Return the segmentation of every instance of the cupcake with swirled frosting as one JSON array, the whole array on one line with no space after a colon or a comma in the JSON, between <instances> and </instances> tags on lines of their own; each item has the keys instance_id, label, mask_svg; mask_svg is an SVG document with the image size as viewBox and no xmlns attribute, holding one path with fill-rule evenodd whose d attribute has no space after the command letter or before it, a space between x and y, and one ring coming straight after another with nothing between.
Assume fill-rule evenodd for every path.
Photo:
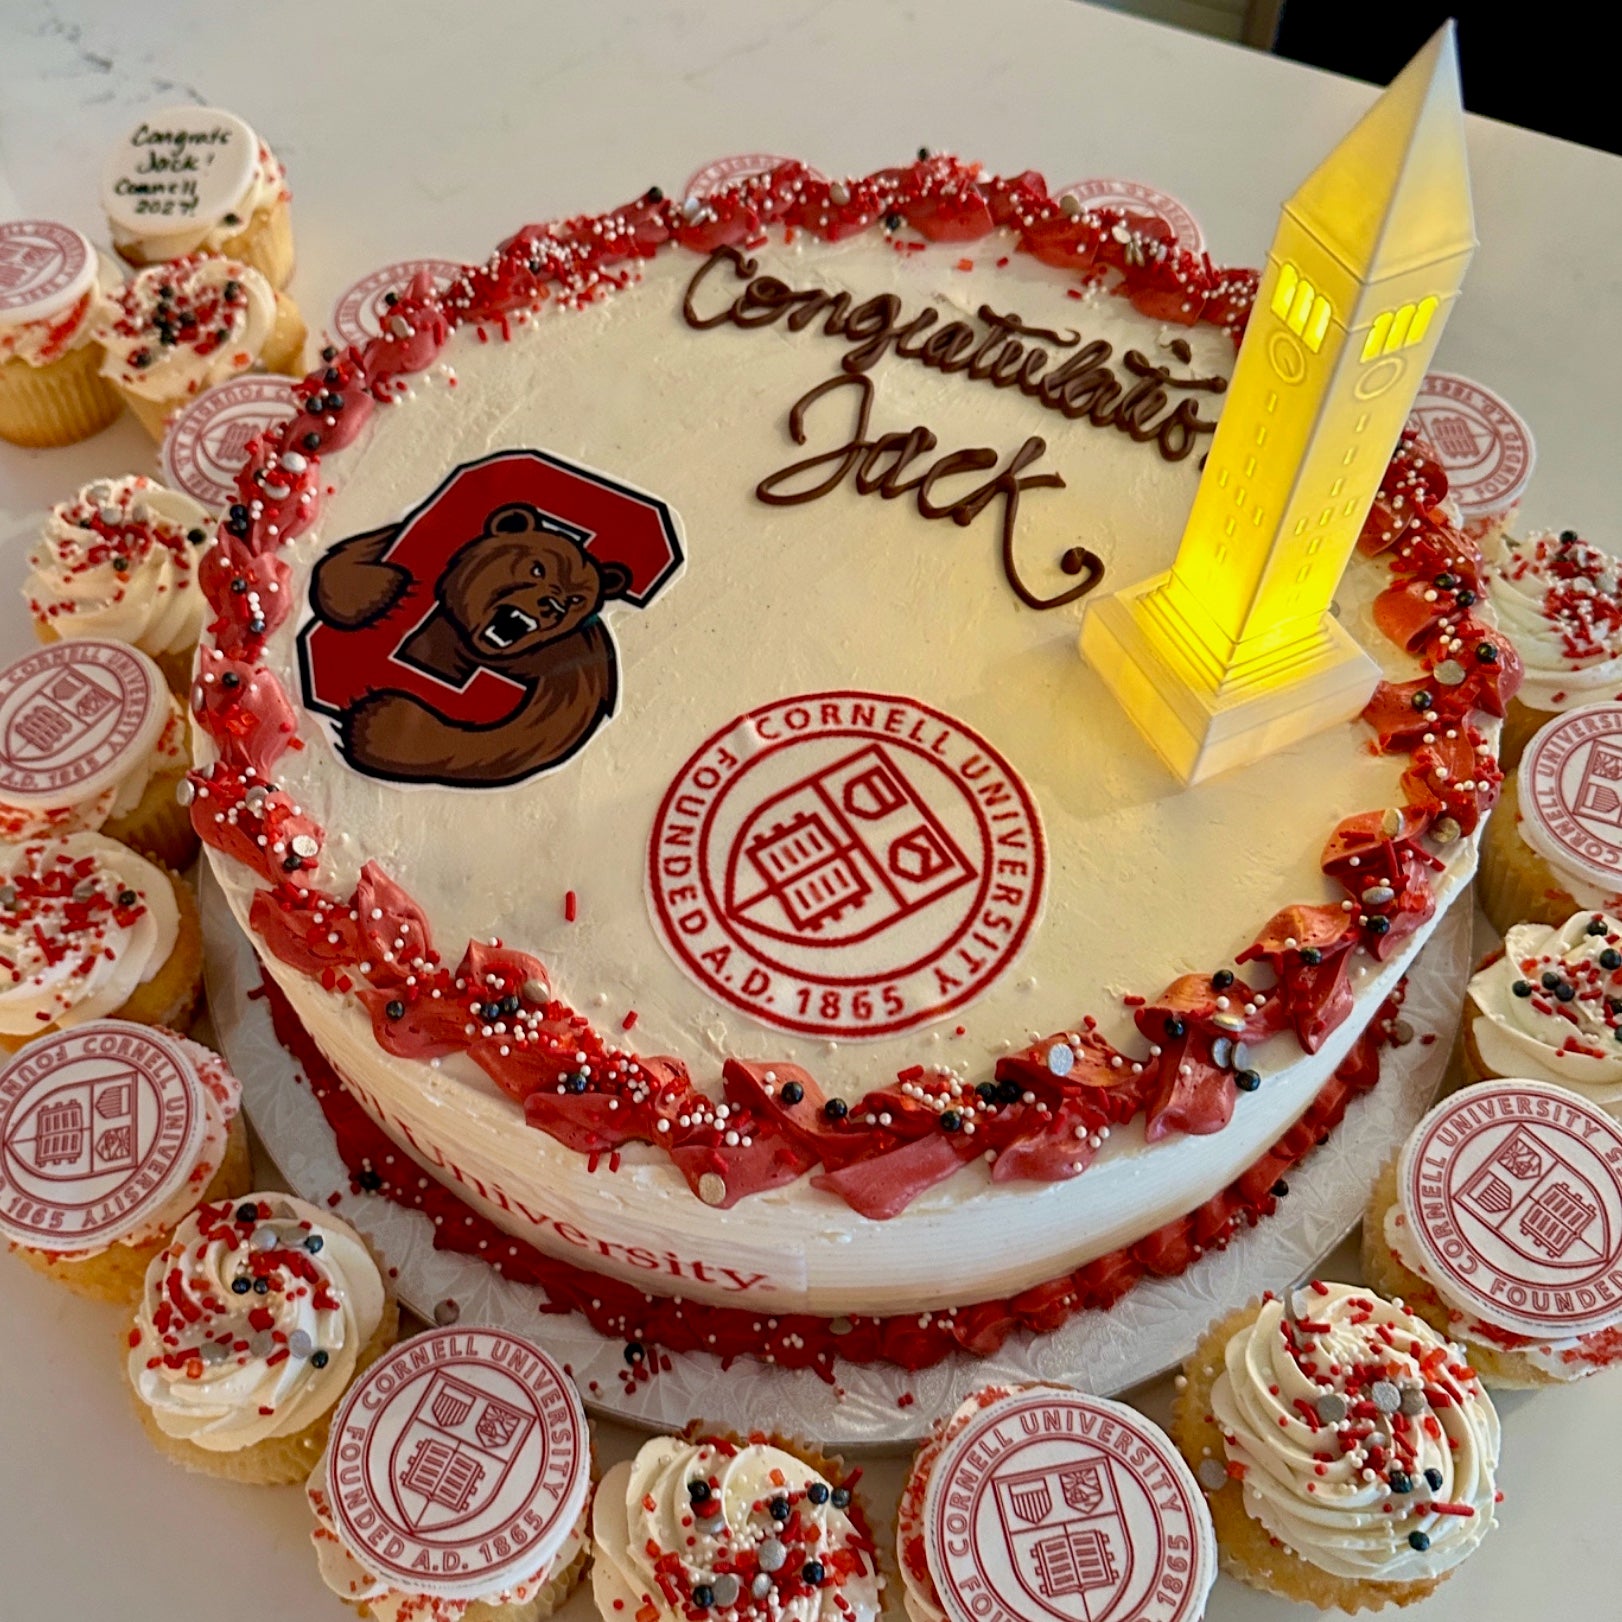
<instances>
[{"instance_id":1,"label":"cupcake with swirled frosting","mask_svg":"<svg viewBox=\"0 0 1622 1622\"><path fill-rule=\"evenodd\" d=\"M593 1593L604 1622L689 1622L712 1616L719 1622L877 1622L884 1582L863 1513L837 1464L758 1436L743 1441L697 1433L683 1437L660 1437L645 1443L633 1460L611 1468L598 1489L593 1514Z\"/></svg>"},{"instance_id":2,"label":"cupcake with swirled frosting","mask_svg":"<svg viewBox=\"0 0 1622 1622\"><path fill-rule=\"evenodd\" d=\"M209 613L200 585L200 564L215 540L215 519L199 503L145 475L96 479L52 508L29 558L29 572L20 587L40 642L93 638L129 643L157 662L172 690L184 696L189 687L195 647Z\"/></svg>"},{"instance_id":3,"label":"cupcake with swirled frosting","mask_svg":"<svg viewBox=\"0 0 1622 1622\"><path fill-rule=\"evenodd\" d=\"M96 332L105 354L102 370L155 440L161 440L169 416L205 389L252 370L300 376L305 330L303 319L287 294L277 292L259 271L239 261L197 254L142 270L119 293Z\"/></svg>"},{"instance_id":4,"label":"cupcake with swirled frosting","mask_svg":"<svg viewBox=\"0 0 1622 1622\"><path fill-rule=\"evenodd\" d=\"M1558 927L1540 923L1518 923L1506 933L1502 951L1493 955L1471 979L1460 1033L1455 1079L1464 1085L1505 1077L1530 1079L1569 1089L1622 1120L1622 921L1604 912L1578 911Z\"/></svg>"},{"instance_id":5,"label":"cupcake with swirled frosting","mask_svg":"<svg viewBox=\"0 0 1622 1622\"><path fill-rule=\"evenodd\" d=\"M1489 581L1500 626L1514 642L1526 670L1521 688L1510 702L1500 742L1500 758L1506 769L1515 765L1531 736L1559 713L1598 701L1622 698L1622 561L1569 530L1537 532L1520 541L1501 535L1488 550Z\"/></svg>"},{"instance_id":6,"label":"cupcake with swirled frosting","mask_svg":"<svg viewBox=\"0 0 1622 1622\"><path fill-rule=\"evenodd\" d=\"M126 1369L144 1430L164 1455L191 1469L243 1482L273 1484L303 1482L323 1453L333 1410L358 1374L394 1343L399 1314L377 1263L359 1234L331 1214L286 1194L264 1193L200 1207L183 1221L146 1273L144 1294L127 1337Z\"/></svg>"},{"instance_id":7,"label":"cupcake with swirled frosting","mask_svg":"<svg viewBox=\"0 0 1622 1622\"><path fill-rule=\"evenodd\" d=\"M1173 1434L1206 1491L1226 1571L1251 1585L1292 1600L1350 1612L1412 1603L1427 1596L1473 1552L1495 1523L1500 1430L1496 1411L1462 1353L1410 1310L1361 1287L1315 1281L1284 1300L1267 1297L1216 1322L1185 1365L1174 1411Z\"/></svg>"},{"instance_id":8,"label":"cupcake with swirled frosting","mask_svg":"<svg viewBox=\"0 0 1622 1622\"><path fill-rule=\"evenodd\" d=\"M128 847L98 833L84 832L63 838L0 847L0 1050L16 1051L40 1036L105 1017L183 1030L189 1026L201 995L203 945L197 907L186 884Z\"/></svg>"}]
</instances>

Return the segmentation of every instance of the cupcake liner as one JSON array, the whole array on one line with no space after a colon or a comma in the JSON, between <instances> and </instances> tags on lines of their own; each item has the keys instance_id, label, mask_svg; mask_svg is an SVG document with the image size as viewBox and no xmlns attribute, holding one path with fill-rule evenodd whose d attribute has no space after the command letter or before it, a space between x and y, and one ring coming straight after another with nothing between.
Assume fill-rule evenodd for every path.
<instances>
[{"instance_id":1,"label":"cupcake liner","mask_svg":"<svg viewBox=\"0 0 1622 1622\"><path fill-rule=\"evenodd\" d=\"M103 351L96 343L84 343L45 366L36 366L15 357L0 363L0 439L29 448L57 447L77 443L97 433L115 420L123 407L119 392L100 372Z\"/></svg>"},{"instance_id":2,"label":"cupcake liner","mask_svg":"<svg viewBox=\"0 0 1622 1622\"><path fill-rule=\"evenodd\" d=\"M341 1390L325 1412L304 1429L290 1436L269 1439L235 1452L216 1453L162 1431L153 1414L130 1385L130 1396L142 1427L155 1448L170 1461L193 1472L249 1485L291 1485L305 1482L325 1451L332 1418L343 1401ZM378 1264L385 1286L385 1306L379 1324L358 1355L354 1378L391 1348L398 1334L399 1308L388 1286L387 1272ZM128 1354L127 1336L121 1336L118 1347L122 1358Z\"/></svg>"},{"instance_id":3,"label":"cupcake liner","mask_svg":"<svg viewBox=\"0 0 1622 1622\"><path fill-rule=\"evenodd\" d=\"M189 811L175 798L178 787L185 777L185 767L155 775L150 779L139 803L127 815L108 819L99 830L108 837L115 839L172 871L180 871L189 866L198 853L199 841L192 825Z\"/></svg>"},{"instance_id":4,"label":"cupcake liner","mask_svg":"<svg viewBox=\"0 0 1622 1622\"><path fill-rule=\"evenodd\" d=\"M1449 1574L1409 1582L1387 1583L1340 1578L1318 1568L1283 1547L1246 1511L1241 1483L1231 1476L1220 1489L1204 1491L1216 1530L1222 1570L1253 1588L1301 1603L1349 1612L1406 1606L1428 1597ZM1229 1338L1255 1321L1263 1304L1257 1299L1212 1324L1184 1366L1185 1383L1174 1400L1171 1434L1198 1478L1200 1463L1208 1457L1225 1460L1222 1432L1211 1416L1211 1390L1223 1367L1223 1353Z\"/></svg>"},{"instance_id":5,"label":"cupcake liner","mask_svg":"<svg viewBox=\"0 0 1622 1622\"><path fill-rule=\"evenodd\" d=\"M1517 922L1536 922L1558 927L1579 909L1576 899L1562 888L1551 866L1528 845L1519 833L1518 777L1513 774L1505 779L1500 801L1487 821L1480 848L1480 864L1476 880L1479 899L1492 927L1502 936Z\"/></svg>"},{"instance_id":6,"label":"cupcake liner","mask_svg":"<svg viewBox=\"0 0 1622 1622\"><path fill-rule=\"evenodd\" d=\"M1497 1389L1539 1389L1564 1383L1542 1370L1521 1353L1487 1344L1463 1335L1456 1316L1427 1281L1404 1265L1385 1241L1384 1226L1387 1213L1398 1203L1397 1164L1393 1159L1374 1186L1363 1222L1361 1249L1363 1276L1369 1287L1381 1295L1400 1300L1441 1335L1465 1345L1469 1363L1486 1387Z\"/></svg>"},{"instance_id":7,"label":"cupcake liner","mask_svg":"<svg viewBox=\"0 0 1622 1622\"><path fill-rule=\"evenodd\" d=\"M59 1283L80 1296L133 1308L141 1295L149 1262L168 1244L168 1234L162 1234L140 1247L116 1243L100 1254L79 1259L63 1259L46 1252L16 1246L13 1253L35 1271ZM251 1156L245 1119L240 1112L230 1121L224 1155L212 1179L197 1199L198 1204L237 1198L252 1188Z\"/></svg>"}]
</instances>

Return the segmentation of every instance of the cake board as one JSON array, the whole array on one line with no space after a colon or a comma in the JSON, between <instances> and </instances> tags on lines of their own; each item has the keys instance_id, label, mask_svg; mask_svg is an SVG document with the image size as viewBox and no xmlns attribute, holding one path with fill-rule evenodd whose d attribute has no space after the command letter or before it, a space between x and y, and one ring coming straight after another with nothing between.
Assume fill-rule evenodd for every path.
<instances>
[{"instance_id":1,"label":"cake board","mask_svg":"<svg viewBox=\"0 0 1622 1622\"><path fill-rule=\"evenodd\" d=\"M697 1354L658 1354L640 1379L628 1376L625 1340L600 1334L578 1315L546 1312L544 1289L508 1281L479 1259L433 1248L433 1220L377 1194L353 1191L321 1107L273 1027L257 956L212 878L205 875L202 898L210 1008L221 1046L243 1084L245 1106L263 1146L296 1194L320 1205L339 1195L338 1211L368 1236L394 1271L400 1300L431 1323L440 1304L453 1301L461 1320L515 1329L538 1338L571 1371L589 1408L634 1426L678 1431L695 1415L740 1431L765 1423L841 1448L893 1448L909 1445L979 1385L1055 1381L1108 1396L1159 1375L1185 1359L1212 1319L1235 1304L1308 1274L1355 1227L1377 1174L1431 1102L1445 1072L1472 962L1473 903L1468 890L1439 922L1410 970L1402 1015L1414 1039L1383 1050L1379 1085L1353 1101L1329 1141L1291 1172L1287 1206L1173 1278L1145 1280L1108 1311L1081 1312L1051 1334L1015 1336L992 1358L960 1356L916 1372L880 1365L840 1365L833 1384L813 1372Z\"/></svg>"}]
</instances>

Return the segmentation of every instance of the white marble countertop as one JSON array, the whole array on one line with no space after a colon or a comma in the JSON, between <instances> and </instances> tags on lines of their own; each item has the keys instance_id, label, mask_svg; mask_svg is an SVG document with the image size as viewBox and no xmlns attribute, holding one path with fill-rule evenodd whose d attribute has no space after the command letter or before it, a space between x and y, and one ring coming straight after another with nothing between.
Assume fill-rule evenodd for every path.
<instances>
[{"instance_id":1,"label":"white marble countertop","mask_svg":"<svg viewBox=\"0 0 1622 1622\"><path fill-rule=\"evenodd\" d=\"M1056 183L1101 174L1150 180L1195 208L1217 260L1254 263L1269 240L1279 202L1372 97L1369 88L1064 0L508 0L459 6L294 0L250 9L177 0L7 0L0 12L0 216L56 216L100 236L97 183L106 144L140 107L196 99L240 111L273 145L290 169L300 264L291 290L318 329L342 287L377 264L412 254L478 255L520 222L608 206L657 183L673 189L701 162L732 151L795 153L832 172L868 170L930 145L1007 169L1038 167ZM316 1577L299 1493L227 1486L172 1471L143 1443L117 1370L118 1313L76 1301L13 1264L0 1270L0 1622L61 1614L135 1622L283 1622L341 1614ZM1622 160L1504 126L1472 120L1470 137L1481 248L1437 364L1492 384L1528 418L1539 438L1539 465L1522 516L1531 523L1578 527L1605 546L1615 533L1614 369L1622 346ZM1502 1529L1420 1614L1439 1622L1615 1615L1622 1560L1611 1525L1622 1434L1622 1387L1613 1376L1574 1390L1507 1399ZM18 551L39 510L94 474L152 469L152 445L129 419L84 446L32 455L0 446L0 579L20 576ZM1212 1622L1304 1615L1222 1579L1211 1601ZM21 604L0 594L0 656L27 644ZM867 1480L886 1514L902 1465L877 1460ZM605 1426L604 1461L624 1455L632 1439ZM578 1596L568 1622L588 1622L593 1608ZM1163 1413L1164 1390L1143 1401Z\"/></svg>"}]
</instances>

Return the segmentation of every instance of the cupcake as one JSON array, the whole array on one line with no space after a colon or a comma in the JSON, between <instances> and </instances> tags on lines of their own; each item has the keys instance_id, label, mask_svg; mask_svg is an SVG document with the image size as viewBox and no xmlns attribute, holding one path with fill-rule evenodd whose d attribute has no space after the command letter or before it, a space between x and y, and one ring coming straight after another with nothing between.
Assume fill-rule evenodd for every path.
<instances>
[{"instance_id":1,"label":"cupcake","mask_svg":"<svg viewBox=\"0 0 1622 1622\"><path fill-rule=\"evenodd\" d=\"M245 1483L286 1484L304 1481L322 1454L335 1408L356 1377L394 1344L399 1314L376 1261L359 1234L329 1212L282 1193L263 1193L199 1207L184 1219L148 1268L126 1347L126 1367L141 1424L160 1453L187 1468Z\"/></svg>"},{"instance_id":2,"label":"cupcake","mask_svg":"<svg viewBox=\"0 0 1622 1622\"><path fill-rule=\"evenodd\" d=\"M1548 722L1574 708L1602 700L1622 699L1622 561L1582 540L1574 530L1535 533L1521 542L1501 535L1487 550L1492 601L1501 626L1514 642L1526 669L1523 684L1509 705L1500 744L1501 760L1506 769L1516 764L1532 735Z\"/></svg>"},{"instance_id":3,"label":"cupcake","mask_svg":"<svg viewBox=\"0 0 1622 1622\"><path fill-rule=\"evenodd\" d=\"M9 749L0 760L0 840L11 844L54 838L81 831L99 831L172 869L182 868L195 857L198 843L187 813L176 799L189 765L187 719L156 665L141 652L122 643L87 638L50 645L0 670L0 736L9 739Z\"/></svg>"},{"instance_id":4,"label":"cupcake","mask_svg":"<svg viewBox=\"0 0 1622 1622\"><path fill-rule=\"evenodd\" d=\"M108 291L117 286L116 277L106 275L87 239L67 226L45 221L0 222L0 438L25 447L59 447L87 438L111 423L123 410L119 393L101 374L104 354L95 334L108 308Z\"/></svg>"},{"instance_id":5,"label":"cupcake","mask_svg":"<svg viewBox=\"0 0 1622 1622\"><path fill-rule=\"evenodd\" d=\"M255 267L276 289L285 288L292 274L294 252L285 169L267 146L242 119L222 110L186 105L148 113L114 146L103 174L102 197L114 246L121 257L137 269L203 252Z\"/></svg>"},{"instance_id":6,"label":"cupcake","mask_svg":"<svg viewBox=\"0 0 1622 1622\"><path fill-rule=\"evenodd\" d=\"M1530 740L1514 773L1505 778L1502 797L1482 839L1477 891L1488 920L1501 935L1521 921L1560 926L1579 910L1622 915L1622 703L1606 702L1568 711L1548 722Z\"/></svg>"},{"instance_id":7,"label":"cupcake","mask_svg":"<svg viewBox=\"0 0 1622 1622\"><path fill-rule=\"evenodd\" d=\"M914 1459L898 1513L898 1550L909 1622L1051 1622L1055 1615L1128 1617L1183 1622L1200 1617L1217 1572L1216 1536L1199 1485L1167 1435L1142 1415L1117 1403L1058 1386L989 1387L973 1395L931 1433Z\"/></svg>"},{"instance_id":8,"label":"cupcake","mask_svg":"<svg viewBox=\"0 0 1622 1622\"><path fill-rule=\"evenodd\" d=\"M1573 1091L1622 1120L1622 923L1604 913L1578 912L1561 925L1516 924L1506 934L1502 950L1492 956L1470 980L1452 1079L1461 1086L1506 1077L1531 1079Z\"/></svg>"},{"instance_id":9,"label":"cupcake","mask_svg":"<svg viewBox=\"0 0 1622 1622\"><path fill-rule=\"evenodd\" d=\"M174 692L188 692L195 646L210 612L198 577L202 557L215 540L215 518L192 498L141 474L94 480L72 498L53 507L29 560L30 571L21 588L41 642L87 637L130 643L157 662Z\"/></svg>"},{"instance_id":10,"label":"cupcake","mask_svg":"<svg viewBox=\"0 0 1622 1622\"><path fill-rule=\"evenodd\" d=\"M1462 1354L1413 1311L1361 1287L1316 1281L1281 1300L1268 1296L1216 1322L1186 1364L1174 1410L1173 1434L1207 1494L1225 1571L1256 1588L1296 1601L1350 1612L1413 1603L1428 1596L1476 1548L1494 1524L1500 1431L1496 1411Z\"/></svg>"},{"instance_id":11,"label":"cupcake","mask_svg":"<svg viewBox=\"0 0 1622 1622\"><path fill-rule=\"evenodd\" d=\"M306 329L296 307L255 269L238 261L198 254L143 270L120 292L96 333L106 353L102 369L155 440L161 440L168 417L205 388L253 370L299 375Z\"/></svg>"},{"instance_id":12,"label":"cupcake","mask_svg":"<svg viewBox=\"0 0 1622 1622\"><path fill-rule=\"evenodd\" d=\"M1589 1102L1542 1083L1513 1079L1485 1083L1450 1096L1421 1121L1374 1189L1362 1228L1364 1272L1374 1287L1396 1294L1436 1332L1458 1340L1484 1384L1515 1389L1569 1383L1622 1363L1622 1299L1614 1285L1622 1266L1622 1125Z\"/></svg>"},{"instance_id":13,"label":"cupcake","mask_svg":"<svg viewBox=\"0 0 1622 1622\"><path fill-rule=\"evenodd\" d=\"M1448 478L1449 500L1461 529L1476 546L1486 546L1513 524L1536 462L1536 445L1529 425L1504 398L1480 382L1455 374L1429 372L1421 382L1410 421L1432 446Z\"/></svg>"},{"instance_id":14,"label":"cupcake","mask_svg":"<svg viewBox=\"0 0 1622 1622\"><path fill-rule=\"evenodd\" d=\"M113 1020L97 1020L39 1039L0 1068L0 1140L9 1145L7 1180L16 1196L0 1205L0 1232L24 1262L82 1295L133 1307L142 1289L147 1270L177 1224L202 1202L237 1198L252 1185L248 1141L240 1111L241 1085L212 1051L175 1034Z\"/></svg>"},{"instance_id":15,"label":"cupcake","mask_svg":"<svg viewBox=\"0 0 1622 1622\"><path fill-rule=\"evenodd\" d=\"M535 1343L502 1329L434 1329L393 1349L358 1380L335 1420L325 1458L309 1477L306 1490L316 1523L312 1536L323 1580L341 1599L378 1622L533 1622L552 1615L575 1587L588 1561L591 1440L579 1397L564 1371Z\"/></svg>"},{"instance_id":16,"label":"cupcake","mask_svg":"<svg viewBox=\"0 0 1622 1622\"><path fill-rule=\"evenodd\" d=\"M788 1617L807 1622L877 1622L884 1584L866 1519L841 1466L804 1447L754 1435L742 1441L692 1428L682 1437L656 1437L602 1478L592 1516L593 1596L605 1622L641 1617L646 1622L691 1622L702 1615Z\"/></svg>"},{"instance_id":17,"label":"cupcake","mask_svg":"<svg viewBox=\"0 0 1622 1622\"><path fill-rule=\"evenodd\" d=\"M0 1051L15 1051L43 1035L105 1017L180 1030L189 1026L200 997L203 950L200 920L188 886L163 869L103 834L87 832L0 848Z\"/></svg>"}]
</instances>

